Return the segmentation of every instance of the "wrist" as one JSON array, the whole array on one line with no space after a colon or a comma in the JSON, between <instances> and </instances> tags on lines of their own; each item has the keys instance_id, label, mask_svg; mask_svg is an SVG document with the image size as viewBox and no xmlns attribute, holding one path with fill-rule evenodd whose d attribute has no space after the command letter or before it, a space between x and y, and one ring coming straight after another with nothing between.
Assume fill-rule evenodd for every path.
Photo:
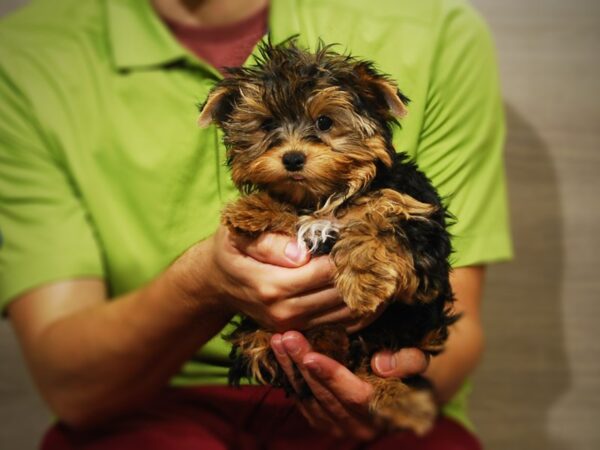
<instances>
[{"instance_id":1,"label":"wrist","mask_svg":"<svg viewBox=\"0 0 600 450\"><path fill-rule=\"evenodd\" d=\"M165 273L167 282L177 294L181 302L198 314L205 316L208 312L229 317L233 315L227 308L225 302L221 301L221 297L218 289L219 283L215 274L212 254L214 247L211 237L203 241L196 243L191 247L173 263Z\"/></svg>"}]
</instances>

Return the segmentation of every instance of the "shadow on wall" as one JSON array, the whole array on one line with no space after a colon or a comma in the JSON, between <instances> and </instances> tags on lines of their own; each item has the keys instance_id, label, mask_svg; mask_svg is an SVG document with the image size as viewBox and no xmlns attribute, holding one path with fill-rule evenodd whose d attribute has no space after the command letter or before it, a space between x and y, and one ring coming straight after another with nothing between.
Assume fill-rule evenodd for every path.
<instances>
[{"instance_id":1,"label":"shadow on wall","mask_svg":"<svg viewBox=\"0 0 600 450\"><path fill-rule=\"evenodd\" d=\"M565 444L551 440L547 425L549 411L567 389L570 381L569 369L565 350L561 300L564 263L562 211L555 165L549 150L534 128L510 105L506 105L508 123L507 166L513 236L516 256L512 263L490 267L483 310L486 333L486 355L475 377L475 389L470 410L486 449L566 449Z\"/></svg>"}]
</instances>

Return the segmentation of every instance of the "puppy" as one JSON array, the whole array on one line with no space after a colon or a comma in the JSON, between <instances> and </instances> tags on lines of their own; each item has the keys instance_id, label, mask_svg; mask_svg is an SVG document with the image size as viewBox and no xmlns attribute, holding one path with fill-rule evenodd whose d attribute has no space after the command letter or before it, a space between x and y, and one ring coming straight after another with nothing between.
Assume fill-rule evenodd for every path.
<instances>
[{"instance_id":1,"label":"puppy","mask_svg":"<svg viewBox=\"0 0 600 450\"><path fill-rule=\"evenodd\" d=\"M315 254L329 253L335 265L334 284L347 305L358 317L383 311L371 325L349 336L342 325L321 326L305 333L314 350L336 359L375 387L369 408L376 420L393 429L411 429L422 435L431 427L437 413L431 386L422 376L405 379L381 379L372 373L370 362L374 353L385 348L392 351L414 346L433 356L443 350L449 327L457 318L450 311L453 295L449 281L451 244L447 228L448 214L436 190L405 153L397 153L392 144L392 127L406 112L407 99L390 79L376 71L372 63L334 52L330 46L321 45L315 53L301 49L293 38L279 45L263 44L256 66L230 69L228 76L213 88L201 109L198 122L201 127L214 123L223 130L231 176L243 196L225 207L221 221L234 232L254 236L267 231L295 236ZM261 329L252 319L244 318L228 339L233 343L230 382L237 385L243 376L292 391L291 386L269 347L273 330Z\"/></svg>"}]
</instances>

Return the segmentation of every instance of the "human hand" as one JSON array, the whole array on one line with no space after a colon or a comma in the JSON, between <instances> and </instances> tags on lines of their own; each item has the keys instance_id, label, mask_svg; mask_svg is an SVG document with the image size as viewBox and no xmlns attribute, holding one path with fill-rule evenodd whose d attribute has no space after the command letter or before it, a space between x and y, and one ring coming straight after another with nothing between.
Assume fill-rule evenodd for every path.
<instances>
[{"instance_id":1,"label":"human hand","mask_svg":"<svg viewBox=\"0 0 600 450\"><path fill-rule=\"evenodd\" d=\"M313 427L330 432L337 436L350 437L361 440L372 440L383 431L375 422L369 413L368 406L373 390L372 386L358 377L341 364L324 355L312 351L310 345L303 335L293 330L282 334L276 334L272 337L271 346L279 363L285 372L293 387L299 393L300 386L294 376L294 364L313 393L313 398L298 399L299 409ZM377 353L371 361L371 366L375 374L382 377L405 377L422 373L426 370L429 364L429 358L417 348L407 348L395 353L384 351Z\"/></svg>"},{"instance_id":2,"label":"human hand","mask_svg":"<svg viewBox=\"0 0 600 450\"><path fill-rule=\"evenodd\" d=\"M350 326L356 326L356 322L350 310L345 305L333 285L332 280L334 266L329 257L325 256L313 258L296 245L295 239L280 234L266 233L255 239L233 233L227 227L221 226L211 239L209 265L206 269L210 272L208 279L212 290L224 305L233 312L240 312L252 318L265 328L280 331L291 329L305 329L328 323L346 323Z\"/></svg>"}]
</instances>

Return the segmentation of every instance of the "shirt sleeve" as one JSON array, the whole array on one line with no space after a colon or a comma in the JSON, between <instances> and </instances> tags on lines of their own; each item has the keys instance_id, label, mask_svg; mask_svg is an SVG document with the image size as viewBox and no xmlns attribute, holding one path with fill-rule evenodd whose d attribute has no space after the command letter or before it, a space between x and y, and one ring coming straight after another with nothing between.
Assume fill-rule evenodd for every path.
<instances>
[{"instance_id":1,"label":"shirt sleeve","mask_svg":"<svg viewBox=\"0 0 600 450\"><path fill-rule=\"evenodd\" d=\"M85 211L65 169L51 151L50 139L45 135L36 119L32 105L7 74L0 69L0 173L0 308L3 313L9 302L21 294L40 285L54 281L86 276L103 277L103 268L101 254Z\"/></svg>"},{"instance_id":2,"label":"shirt sleeve","mask_svg":"<svg viewBox=\"0 0 600 450\"><path fill-rule=\"evenodd\" d=\"M511 259L512 249L508 220L506 188L503 155L505 132L504 114L499 90L495 54L489 31L478 15L470 7L459 5L445 15L434 55L426 101L423 127L416 155L417 161L439 190L456 221L450 228L453 238L454 253L451 262L456 267Z\"/></svg>"}]
</instances>

